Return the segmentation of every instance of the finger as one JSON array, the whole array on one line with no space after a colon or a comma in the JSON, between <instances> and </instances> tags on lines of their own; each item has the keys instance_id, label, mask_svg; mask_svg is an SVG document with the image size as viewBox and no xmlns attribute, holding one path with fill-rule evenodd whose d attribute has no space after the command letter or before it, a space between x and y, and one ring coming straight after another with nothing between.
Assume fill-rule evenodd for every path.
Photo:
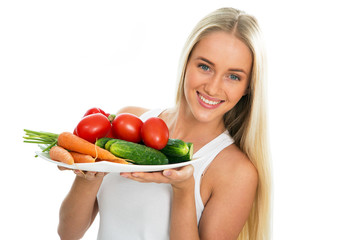
<instances>
[{"instance_id":1,"label":"finger","mask_svg":"<svg viewBox=\"0 0 340 240\"><path fill-rule=\"evenodd\" d=\"M176 180L179 181L187 179L192 176L193 172L194 169L192 165L188 165L186 166L181 168L177 170L178 169L168 169L163 171L163 175L168 178L172 180Z\"/></svg>"},{"instance_id":2,"label":"finger","mask_svg":"<svg viewBox=\"0 0 340 240\"><path fill-rule=\"evenodd\" d=\"M129 178L128 179L140 182L147 182L142 178L141 178L136 175L134 176L130 173L121 173L121 176L125 178Z\"/></svg>"},{"instance_id":3,"label":"finger","mask_svg":"<svg viewBox=\"0 0 340 240\"><path fill-rule=\"evenodd\" d=\"M85 174L85 178L89 180L93 180L95 178L96 174L96 172L90 171L89 171Z\"/></svg>"},{"instance_id":4,"label":"finger","mask_svg":"<svg viewBox=\"0 0 340 240\"><path fill-rule=\"evenodd\" d=\"M127 175L124 175L128 178L135 181L142 182L148 182L145 178L145 174L142 172L132 172Z\"/></svg>"},{"instance_id":5,"label":"finger","mask_svg":"<svg viewBox=\"0 0 340 240\"><path fill-rule=\"evenodd\" d=\"M72 170L72 169L61 166L57 166L59 170L63 171L66 170Z\"/></svg>"},{"instance_id":6,"label":"finger","mask_svg":"<svg viewBox=\"0 0 340 240\"><path fill-rule=\"evenodd\" d=\"M146 174L142 172L124 172L120 173L121 176L135 181L142 182L153 182L154 179L150 180L151 179L149 175L149 177L147 176L151 173L146 173Z\"/></svg>"},{"instance_id":7,"label":"finger","mask_svg":"<svg viewBox=\"0 0 340 240\"><path fill-rule=\"evenodd\" d=\"M81 171L83 170L76 169L72 171L79 177L87 178L86 177L86 172Z\"/></svg>"},{"instance_id":8,"label":"finger","mask_svg":"<svg viewBox=\"0 0 340 240\"><path fill-rule=\"evenodd\" d=\"M169 178L165 177L162 172L136 172L138 173L133 173L131 174L133 178L141 182L147 182L164 183L169 183Z\"/></svg>"},{"instance_id":9,"label":"finger","mask_svg":"<svg viewBox=\"0 0 340 240\"><path fill-rule=\"evenodd\" d=\"M142 173L136 172L122 172L119 174L123 177L128 178L138 178L142 176Z\"/></svg>"},{"instance_id":10,"label":"finger","mask_svg":"<svg viewBox=\"0 0 340 240\"><path fill-rule=\"evenodd\" d=\"M120 175L121 176L125 178L129 178L131 174L132 173L126 172L121 172Z\"/></svg>"},{"instance_id":11,"label":"finger","mask_svg":"<svg viewBox=\"0 0 340 240\"><path fill-rule=\"evenodd\" d=\"M108 173L102 172L97 172L96 175L96 177L103 177Z\"/></svg>"}]
</instances>

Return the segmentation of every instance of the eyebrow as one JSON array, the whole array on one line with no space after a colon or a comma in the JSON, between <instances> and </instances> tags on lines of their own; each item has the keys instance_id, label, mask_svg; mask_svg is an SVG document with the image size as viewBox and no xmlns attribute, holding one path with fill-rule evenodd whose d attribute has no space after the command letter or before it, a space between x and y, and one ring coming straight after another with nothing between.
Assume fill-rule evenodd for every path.
<instances>
[{"instance_id":1,"label":"eyebrow","mask_svg":"<svg viewBox=\"0 0 340 240\"><path fill-rule=\"evenodd\" d=\"M246 75L248 74L242 69L228 69L231 71L236 72L240 72L245 74Z\"/></svg>"},{"instance_id":2,"label":"eyebrow","mask_svg":"<svg viewBox=\"0 0 340 240\"><path fill-rule=\"evenodd\" d=\"M213 66L214 66L216 65L207 59L202 57L198 57L195 59L200 60L201 60L208 63L209 64ZM231 68L233 69L229 69L229 71L238 72L244 73L246 76L247 74L243 69L237 68Z\"/></svg>"},{"instance_id":3,"label":"eyebrow","mask_svg":"<svg viewBox=\"0 0 340 240\"><path fill-rule=\"evenodd\" d=\"M202 57L198 57L195 59L200 60L201 60L213 66L214 66L216 65L207 59Z\"/></svg>"}]
</instances>

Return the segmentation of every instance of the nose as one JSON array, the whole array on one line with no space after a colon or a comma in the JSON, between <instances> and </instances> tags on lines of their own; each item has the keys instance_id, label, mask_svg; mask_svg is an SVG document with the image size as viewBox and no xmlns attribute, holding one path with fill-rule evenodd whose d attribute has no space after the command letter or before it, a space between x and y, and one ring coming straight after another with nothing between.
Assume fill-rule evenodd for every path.
<instances>
[{"instance_id":1,"label":"nose","mask_svg":"<svg viewBox=\"0 0 340 240\"><path fill-rule=\"evenodd\" d=\"M206 84L204 89L208 95L213 96L217 94L221 89L222 79L222 77L218 75L214 75L209 79L208 80Z\"/></svg>"}]
</instances>

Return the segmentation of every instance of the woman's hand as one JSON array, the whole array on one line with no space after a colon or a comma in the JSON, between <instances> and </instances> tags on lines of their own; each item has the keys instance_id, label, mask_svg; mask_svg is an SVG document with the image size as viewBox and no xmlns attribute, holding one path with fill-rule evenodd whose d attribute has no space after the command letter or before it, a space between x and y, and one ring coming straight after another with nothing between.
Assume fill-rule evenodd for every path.
<instances>
[{"instance_id":1,"label":"woman's hand","mask_svg":"<svg viewBox=\"0 0 340 240\"><path fill-rule=\"evenodd\" d=\"M66 170L73 170L73 171L77 176L85 179L89 181L100 180L108 173L104 172L100 172L88 171L84 171L77 169L71 169L60 166L58 166L59 170L63 171Z\"/></svg>"},{"instance_id":2,"label":"woman's hand","mask_svg":"<svg viewBox=\"0 0 340 240\"><path fill-rule=\"evenodd\" d=\"M133 172L131 173L127 172L121 173L121 176L140 182L144 182L146 183L150 182L161 183L167 183L172 185L173 187L178 188L184 188L186 187L193 182L193 167L192 165L188 165L183 167L174 169L167 169L162 171L154 172Z\"/></svg>"}]
</instances>

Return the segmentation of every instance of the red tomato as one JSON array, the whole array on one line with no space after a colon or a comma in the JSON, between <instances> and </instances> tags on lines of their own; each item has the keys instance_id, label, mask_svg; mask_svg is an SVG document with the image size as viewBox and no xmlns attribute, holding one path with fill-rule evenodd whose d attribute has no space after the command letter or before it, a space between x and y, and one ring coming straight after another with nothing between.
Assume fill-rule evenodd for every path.
<instances>
[{"instance_id":1,"label":"red tomato","mask_svg":"<svg viewBox=\"0 0 340 240\"><path fill-rule=\"evenodd\" d=\"M124 140L132 142L139 143L141 140L141 130L143 123L141 119L140 119L136 116L132 114L126 113L120 113L122 114L118 114L112 122L112 132L115 137Z\"/></svg>"},{"instance_id":2,"label":"red tomato","mask_svg":"<svg viewBox=\"0 0 340 240\"><path fill-rule=\"evenodd\" d=\"M116 138L113 134L113 132L110 128L109 133L104 137L111 138Z\"/></svg>"},{"instance_id":3,"label":"red tomato","mask_svg":"<svg viewBox=\"0 0 340 240\"><path fill-rule=\"evenodd\" d=\"M75 128L73 132L73 134L78 136L77 132L77 128Z\"/></svg>"},{"instance_id":4,"label":"red tomato","mask_svg":"<svg viewBox=\"0 0 340 240\"><path fill-rule=\"evenodd\" d=\"M93 113L95 114L88 115L82 118L82 119L78 124L75 131L79 137L80 137L88 141L93 143L98 139L106 136L109 132L111 128L111 124L107 117L104 115L100 113Z\"/></svg>"},{"instance_id":5,"label":"red tomato","mask_svg":"<svg viewBox=\"0 0 340 240\"><path fill-rule=\"evenodd\" d=\"M92 108L88 110L84 115L84 117L95 113L100 113L108 117L108 115L111 115L104 112L106 111L101 110L103 109L97 108Z\"/></svg>"},{"instance_id":6,"label":"red tomato","mask_svg":"<svg viewBox=\"0 0 340 240\"><path fill-rule=\"evenodd\" d=\"M145 145L156 149L159 150L165 147L168 141L169 137L169 131L167 126L165 122L160 118L156 117L153 117L146 120L143 125L141 131L142 138Z\"/></svg>"}]
</instances>

